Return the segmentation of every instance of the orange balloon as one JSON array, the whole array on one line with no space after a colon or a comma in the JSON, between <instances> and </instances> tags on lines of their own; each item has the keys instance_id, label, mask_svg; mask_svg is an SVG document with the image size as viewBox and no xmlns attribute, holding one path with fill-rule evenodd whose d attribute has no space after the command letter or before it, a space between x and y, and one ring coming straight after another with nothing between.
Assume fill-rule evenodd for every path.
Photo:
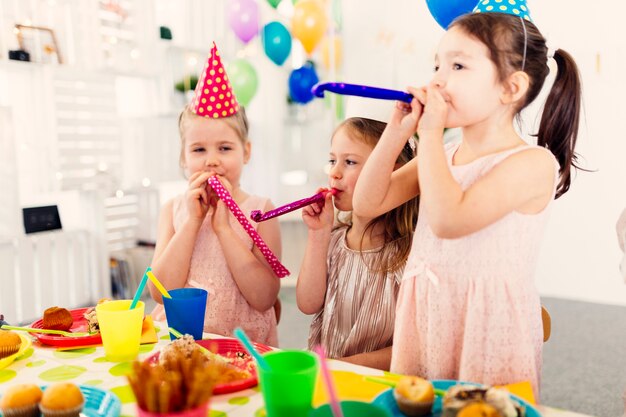
<instances>
[{"instance_id":1,"label":"orange balloon","mask_svg":"<svg viewBox=\"0 0 626 417\"><path fill-rule=\"evenodd\" d=\"M324 35L328 24L327 17L322 3L318 0L299 0L294 7L294 13L292 21L292 32L293 36L299 39L307 53L311 54Z\"/></svg>"},{"instance_id":2,"label":"orange balloon","mask_svg":"<svg viewBox=\"0 0 626 417\"><path fill-rule=\"evenodd\" d=\"M335 61L332 61L335 68L338 69L341 67L342 59L342 41L338 36L330 37L326 36L322 41L320 46L321 50L322 63L326 69L330 69L331 65L331 57ZM331 45L333 46L334 50L334 54L331 56Z\"/></svg>"}]
</instances>

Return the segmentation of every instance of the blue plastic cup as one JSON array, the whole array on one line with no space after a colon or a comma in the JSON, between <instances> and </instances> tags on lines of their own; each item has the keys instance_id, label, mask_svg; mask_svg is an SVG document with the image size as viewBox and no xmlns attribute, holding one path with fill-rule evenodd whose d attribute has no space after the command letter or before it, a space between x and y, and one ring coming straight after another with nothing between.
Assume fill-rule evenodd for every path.
<instances>
[{"instance_id":1,"label":"blue plastic cup","mask_svg":"<svg viewBox=\"0 0 626 417\"><path fill-rule=\"evenodd\" d=\"M198 288L181 288L168 291L171 298L162 297L168 326L183 334L190 334L196 340L201 340L203 335L204 321L208 293L206 290ZM170 340L176 339L175 335L170 334Z\"/></svg>"}]
</instances>

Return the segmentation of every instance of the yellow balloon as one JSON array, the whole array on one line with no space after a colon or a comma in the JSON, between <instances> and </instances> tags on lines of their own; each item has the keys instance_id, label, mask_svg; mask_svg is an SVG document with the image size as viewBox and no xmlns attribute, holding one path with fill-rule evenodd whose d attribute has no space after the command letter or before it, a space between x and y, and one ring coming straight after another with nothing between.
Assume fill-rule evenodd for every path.
<instances>
[{"instance_id":1,"label":"yellow balloon","mask_svg":"<svg viewBox=\"0 0 626 417\"><path fill-rule=\"evenodd\" d=\"M321 48L322 63L326 69L330 69L331 65L331 56L333 57L334 61L332 62L336 70L341 67L342 59L342 50L343 48L341 39L337 36L331 37L326 36L322 41L320 48ZM334 49L334 54L332 55L331 54L331 43Z\"/></svg>"},{"instance_id":2,"label":"yellow balloon","mask_svg":"<svg viewBox=\"0 0 626 417\"><path fill-rule=\"evenodd\" d=\"M294 7L294 13L292 21L292 32L293 36L299 39L307 53L311 54L324 35L328 24L327 17L322 3L318 0L299 0Z\"/></svg>"}]
</instances>

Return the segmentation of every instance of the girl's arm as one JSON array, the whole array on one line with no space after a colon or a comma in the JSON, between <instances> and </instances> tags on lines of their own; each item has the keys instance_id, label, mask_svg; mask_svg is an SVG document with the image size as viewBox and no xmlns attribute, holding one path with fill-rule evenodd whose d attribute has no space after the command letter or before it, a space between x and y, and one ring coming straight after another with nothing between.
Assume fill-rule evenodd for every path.
<instances>
[{"instance_id":1,"label":"girl's arm","mask_svg":"<svg viewBox=\"0 0 626 417\"><path fill-rule=\"evenodd\" d=\"M275 276L270 266L255 245L251 251L245 243L235 232L228 221L229 211L223 202L219 200L216 205L213 222L213 226L217 235L229 269L240 291L251 307L258 311L263 312L273 307L278 295L280 288L279 278ZM257 231L273 253L280 259L281 255L281 241L278 220L274 218L260 224ZM265 211L273 209L272 204L268 202L263 209ZM216 222L216 217L222 219Z\"/></svg>"},{"instance_id":2,"label":"girl's arm","mask_svg":"<svg viewBox=\"0 0 626 417\"><path fill-rule=\"evenodd\" d=\"M417 157L394 172L395 162L409 138L415 133L422 110L422 105L414 98L410 104L398 102L390 120L378 143L366 162L358 178L353 198L353 211L360 216L374 218L398 206L419 194Z\"/></svg>"},{"instance_id":3,"label":"girl's arm","mask_svg":"<svg viewBox=\"0 0 626 417\"><path fill-rule=\"evenodd\" d=\"M173 221L173 200L168 201L161 210L157 233L157 241L151 267L154 274L166 289L180 288L184 286L187 280L191 258L199 229L207 213L209 206L209 198L206 188L207 173L195 173L189 179L189 186L185 196L185 202L189 215L179 232L174 232ZM162 296L150 281L148 285L152 297L157 303L162 303Z\"/></svg>"},{"instance_id":4,"label":"girl's arm","mask_svg":"<svg viewBox=\"0 0 626 417\"><path fill-rule=\"evenodd\" d=\"M427 211L431 229L440 238L458 238L478 231L497 221L509 213L516 211L527 214L537 213L543 209L552 197L555 175L554 159L549 153L540 149L533 149L522 151L507 158L495 167L487 174L464 191L453 177L448 166L443 145L443 129L447 106L441 95L436 89L430 87L420 93L416 92L425 105L424 113L419 125L420 146L418 156L418 167L423 208Z\"/></svg>"},{"instance_id":5,"label":"girl's arm","mask_svg":"<svg viewBox=\"0 0 626 417\"><path fill-rule=\"evenodd\" d=\"M382 370L389 372L391 360L392 346L365 353L362 353L346 357L340 358L338 360Z\"/></svg>"},{"instance_id":6,"label":"girl's arm","mask_svg":"<svg viewBox=\"0 0 626 417\"><path fill-rule=\"evenodd\" d=\"M166 289L171 289L184 287L187 280L190 262L200 224L195 225L193 221L187 221L179 232L175 234L172 222L172 201L169 201L163 208L160 214L157 237L157 242L151 266L154 274ZM148 283L151 296L157 302L162 304L162 295L150 281Z\"/></svg>"},{"instance_id":7,"label":"girl's arm","mask_svg":"<svg viewBox=\"0 0 626 417\"><path fill-rule=\"evenodd\" d=\"M297 305L304 314L314 314L320 311L324 305L327 283L327 260L333 222L334 211L332 201L332 196L329 192L325 197L324 205L315 203L303 209L302 216L309 229L305 254L301 265L296 288Z\"/></svg>"}]
</instances>

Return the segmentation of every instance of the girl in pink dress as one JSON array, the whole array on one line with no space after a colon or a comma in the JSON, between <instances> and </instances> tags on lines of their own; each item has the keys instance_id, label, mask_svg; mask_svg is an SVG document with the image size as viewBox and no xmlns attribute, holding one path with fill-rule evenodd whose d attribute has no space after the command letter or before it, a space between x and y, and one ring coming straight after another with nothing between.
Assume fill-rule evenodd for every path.
<instances>
[{"instance_id":1,"label":"girl in pink dress","mask_svg":"<svg viewBox=\"0 0 626 417\"><path fill-rule=\"evenodd\" d=\"M576 159L574 148L577 138L581 90L578 71L572 56L560 49L550 56L544 39L529 17L518 17L508 2L500 2L497 9L511 7L511 13L488 13L489 9L460 17L450 25L438 48L433 79L426 87L408 89L415 96L410 104L398 104L379 143L365 165L355 189L354 210L361 215L375 215L386 211L420 194L420 214L398 298L391 367L392 372L417 375L431 379L458 379L496 385L529 380L538 396L541 370L542 329L540 302L533 280L541 239L553 200L564 194L570 187L570 170ZM553 57L558 71L542 114L536 146L527 145L514 129L514 118L539 95ZM417 158L397 171L393 170L395 159L407 140L416 130L419 136ZM443 132L446 127L462 128L462 141L458 144L444 145ZM478 6L495 8L490 0L483 0Z\"/></svg>"},{"instance_id":2,"label":"girl in pink dress","mask_svg":"<svg viewBox=\"0 0 626 417\"><path fill-rule=\"evenodd\" d=\"M273 309L280 287L279 281L250 237L207 183L208 178L216 174L245 214L255 209L266 211L273 208L270 200L245 193L239 185L243 168L250 158L251 145L248 139L248 122L244 109L238 105L231 90L215 46L196 90L196 96L178 118L181 141L180 163L189 179L187 192L167 202L160 212L157 241L152 267L154 273L167 289L186 287L204 288L209 292L204 323L204 331L230 336L236 327L241 327L253 341L277 346L276 316ZM258 224L257 231L275 255L280 259L281 245L279 227L276 218ZM157 320L165 320L163 305L157 305L152 316ZM162 303L161 295L151 283L150 294L158 303ZM210 113L218 108L220 112Z\"/></svg>"}]
</instances>

